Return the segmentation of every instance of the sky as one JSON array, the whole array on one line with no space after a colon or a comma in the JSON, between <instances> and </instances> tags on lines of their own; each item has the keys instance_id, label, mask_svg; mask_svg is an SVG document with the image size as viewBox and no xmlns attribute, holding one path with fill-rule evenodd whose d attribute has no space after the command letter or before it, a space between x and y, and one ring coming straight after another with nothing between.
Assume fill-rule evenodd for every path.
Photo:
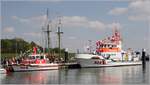
<instances>
[{"instance_id":1,"label":"sky","mask_svg":"<svg viewBox=\"0 0 150 85\"><path fill-rule=\"evenodd\" d=\"M43 27L44 29L47 22L46 13L47 7L49 10L49 14L48 18L51 23L50 22L51 35L50 33L51 43L51 47L53 48L58 46L57 33L56 35L58 24L58 19L61 19L61 30L63 33L61 36L61 48L68 48L69 52L76 52L78 48L80 52L85 52L86 50L85 49L89 44L88 40L92 40L93 50L95 46L96 41L101 40L111 35L114 28L115 27L117 27L121 34L121 36L123 40L123 49L126 50L129 48L131 48L136 51L141 51L142 48L144 48L150 52L149 50L150 44L149 46L150 40L149 36L150 22L150 1L148 0L92 0L82 0L78 1L78 0L74 1L74 0L69 1L65 0L29 0L23 1L25 0L16 1L18 0L1 0L1 16L0 14L1 35L0 37L3 39L9 39L17 37L22 38L29 42L33 41L39 44L40 45L44 46L44 38L45 34L41 32Z\"/></svg>"}]
</instances>

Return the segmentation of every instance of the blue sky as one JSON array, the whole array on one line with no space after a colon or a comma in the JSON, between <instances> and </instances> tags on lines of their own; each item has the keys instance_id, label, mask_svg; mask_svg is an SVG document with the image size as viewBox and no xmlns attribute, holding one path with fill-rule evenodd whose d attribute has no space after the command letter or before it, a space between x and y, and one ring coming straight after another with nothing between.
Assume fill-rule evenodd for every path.
<instances>
[{"instance_id":1,"label":"blue sky","mask_svg":"<svg viewBox=\"0 0 150 85\"><path fill-rule=\"evenodd\" d=\"M62 24L61 28L64 33L62 36L62 48L67 48L72 52L76 52L77 48L78 49L83 52L85 47L88 45L88 40L92 40L94 46L95 42L95 41L103 39L107 36L111 35L114 26L118 27L121 33L123 40L123 49L132 48L134 49L132 50L140 50L145 47L148 51L149 31L149 26L150 16L149 7L150 1L146 0L128 1L110 1L112 0L104 1L105 0L97 1L66 1L62 0L52 1L33 1L29 0L31 1L1 1L1 18L0 16L2 28L1 29L1 38L10 38L19 37L23 38L28 41L34 41L38 43L39 44L43 45L41 34L41 30L45 25L44 26L46 19L46 9L49 8L49 18L52 22L51 29L52 27L51 39L52 47L56 47L57 45L57 36L55 32L57 31L57 23L58 21L57 16L61 16L62 20Z\"/></svg>"}]
</instances>

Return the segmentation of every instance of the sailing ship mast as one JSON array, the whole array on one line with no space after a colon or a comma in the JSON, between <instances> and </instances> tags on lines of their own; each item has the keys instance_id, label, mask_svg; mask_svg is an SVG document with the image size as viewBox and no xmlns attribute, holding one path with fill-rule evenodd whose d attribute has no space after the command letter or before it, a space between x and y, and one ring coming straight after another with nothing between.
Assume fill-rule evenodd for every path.
<instances>
[{"instance_id":1,"label":"sailing ship mast","mask_svg":"<svg viewBox=\"0 0 150 85\"><path fill-rule=\"evenodd\" d=\"M61 38L61 34L63 34L63 31L62 33L60 29L61 23L61 18L59 17L58 29L57 33L58 37L58 42L59 54L59 59L61 55L61 40L60 42Z\"/></svg>"},{"instance_id":2,"label":"sailing ship mast","mask_svg":"<svg viewBox=\"0 0 150 85\"><path fill-rule=\"evenodd\" d=\"M50 40L50 34L52 31L51 32L49 24L50 22L48 17L49 13L48 7L47 10L46 17L47 21L46 24L47 22L46 27L46 31L43 32L46 32L47 36L47 41L48 53L50 52L50 43L51 45Z\"/></svg>"},{"instance_id":3,"label":"sailing ship mast","mask_svg":"<svg viewBox=\"0 0 150 85\"><path fill-rule=\"evenodd\" d=\"M51 21L49 21L48 14L49 16L49 12L47 8L46 19L47 19L46 26L46 31L43 31L46 33L47 37L47 41L48 53L50 52L50 43L51 45L50 40L50 34L52 31L50 29L50 25ZM57 33L58 37L58 46L59 52L58 50L59 54L59 58L62 58L60 57L61 55L61 34L63 34L63 32L61 32L61 27L60 29L61 25L61 17L59 17L59 18L58 22L59 20L58 25L58 29L56 33Z\"/></svg>"}]
</instances>

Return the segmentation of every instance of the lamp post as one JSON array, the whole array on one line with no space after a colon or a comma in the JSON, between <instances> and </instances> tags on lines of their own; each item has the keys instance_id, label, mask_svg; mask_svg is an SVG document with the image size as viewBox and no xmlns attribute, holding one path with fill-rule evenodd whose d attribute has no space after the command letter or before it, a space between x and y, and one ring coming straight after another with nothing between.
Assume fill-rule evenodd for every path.
<instances>
[{"instance_id":1,"label":"lamp post","mask_svg":"<svg viewBox=\"0 0 150 85\"><path fill-rule=\"evenodd\" d=\"M64 60L66 64L68 61L68 48L66 48L65 51L65 59Z\"/></svg>"},{"instance_id":2,"label":"lamp post","mask_svg":"<svg viewBox=\"0 0 150 85\"><path fill-rule=\"evenodd\" d=\"M91 44L92 40L88 40L89 42L89 53L91 53L91 47L92 49Z\"/></svg>"},{"instance_id":3,"label":"lamp post","mask_svg":"<svg viewBox=\"0 0 150 85\"><path fill-rule=\"evenodd\" d=\"M124 54L122 51L121 55L122 53L122 61L123 63L123 58Z\"/></svg>"}]
</instances>

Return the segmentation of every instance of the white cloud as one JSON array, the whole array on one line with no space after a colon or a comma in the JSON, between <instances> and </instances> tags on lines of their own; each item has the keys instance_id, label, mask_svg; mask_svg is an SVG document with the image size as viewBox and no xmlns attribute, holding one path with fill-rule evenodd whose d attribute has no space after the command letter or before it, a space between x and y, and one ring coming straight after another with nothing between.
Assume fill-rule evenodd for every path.
<instances>
[{"instance_id":1,"label":"white cloud","mask_svg":"<svg viewBox=\"0 0 150 85\"><path fill-rule=\"evenodd\" d=\"M129 20L134 21L141 21L148 20L149 19L147 15L132 15L128 17Z\"/></svg>"},{"instance_id":2,"label":"white cloud","mask_svg":"<svg viewBox=\"0 0 150 85\"><path fill-rule=\"evenodd\" d=\"M75 40L73 39L77 39L77 38L73 36L69 36L68 39Z\"/></svg>"},{"instance_id":3,"label":"white cloud","mask_svg":"<svg viewBox=\"0 0 150 85\"><path fill-rule=\"evenodd\" d=\"M41 33L37 32L30 32L26 33L23 33L24 36L36 37L40 37L41 35Z\"/></svg>"},{"instance_id":4,"label":"white cloud","mask_svg":"<svg viewBox=\"0 0 150 85\"><path fill-rule=\"evenodd\" d=\"M107 25L109 29L110 28L113 29L114 28L118 29L122 28L121 24L118 22L114 22L112 23Z\"/></svg>"},{"instance_id":5,"label":"white cloud","mask_svg":"<svg viewBox=\"0 0 150 85\"><path fill-rule=\"evenodd\" d=\"M63 28L88 28L98 30L102 30L108 28L113 28L110 26L114 26L113 24L115 23L112 23L112 25L110 24L105 23L98 20L90 20L89 18L82 16L63 16L62 19L62 24ZM47 19L46 20L46 15L41 15L43 16L37 16L33 17L23 18L15 16L12 16L12 19L19 21L19 22L24 24L26 23L31 24L32 27L33 25L37 27L38 27L42 28L40 27L45 26L44 24L46 23ZM56 24L58 23L58 19L54 18L51 23L52 23L52 27L53 29L56 28ZM33 36L34 34L35 33L30 34ZM117 25L121 26L120 24Z\"/></svg>"},{"instance_id":6,"label":"white cloud","mask_svg":"<svg viewBox=\"0 0 150 85\"><path fill-rule=\"evenodd\" d=\"M150 0L137 0L133 2L132 1L129 5L129 9L130 8L136 11L136 12L143 13L150 14L150 9L149 11L150 7Z\"/></svg>"},{"instance_id":7,"label":"white cloud","mask_svg":"<svg viewBox=\"0 0 150 85\"><path fill-rule=\"evenodd\" d=\"M40 26L44 25L44 24L46 21L46 15L41 15L43 16L37 16L24 18L16 16L12 16L12 19L19 21L20 23L24 23L25 25L25 23L34 24Z\"/></svg>"},{"instance_id":8,"label":"white cloud","mask_svg":"<svg viewBox=\"0 0 150 85\"><path fill-rule=\"evenodd\" d=\"M14 28L12 27L5 27L3 30L4 33L13 33L14 32Z\"/></svg>"},{"instance_id":9,"label":"white cloud","mask_svg":"<svg viewBox=\"0 0 150 85\"><path fill-rule=\"evenodd\" d=\"M148 20L148 17L150 17L150 1L148 0L139 0L132 2L129 4L129 8L133 14L134 15L130 15L128 19L134 21Z\"/></svg>"},{"instance_id":10,"label":"white cloud","mask_svg":"<svg viewBox=\"0 0 150 85\"><path fill-rule=\"evenodd\" d=\"M93 21L89 22L89 27L94 28L102 29L106 28L105 24L99 21Z\"/></svg>"},{"instance_id":11,"label":"white cloud","mask_svg":"<svg viewBox=\"0 0 150 85\"><path fill-rule=\"evenodd\" d=\"M128 17L129 20L134 21L139 21L148 20L148 17L150 17L150 0L134 0L128 3L130 4L125 8L119 8L121 7L115 8L113 9L108 12L108 14L115 15L119 15L123 14L128 13L129 16Z\"/></svg>"},{"instance_id":12,"label":"white cloud","mask_svg":"<svg viewBox=\"0 0 150 85\"><path fill-rule=\"evenodd\" d=\"M113 15L119 15L127 13L128 9L129 8L115 8L111 10L110 10L108 14Z\"/></svg>"},{"instance_id":13,"label":"white cloud","mask_svg":"<svg viewBox=\"0 0 150 85\"><path fill-rule=\"evenodd\" d=\"M94 20L96 21L92 20L94 21L88 19L87 17L79 16L64 16L62 22L64 27L76 27L87 28L100 29L104 29L106 27L104 23L100 21Z\"/></svg>"},{"instance_id":14,"label":"white cloud","mask_svg":"<svg viewBox=\"0 0 150 85\"><path fill-rule=\"evenodd\" d=\"M16 16L12 16L12 19L17 20L20 22L25 23L25 22L29 22L29 20L24 18L21 18Z\"/></svg>"},{"instance_id":15,"label":"white cloud","mask_svg":"<svg viewBox=\"0 0 150 85\"><path fill-rule=\"evenodd\" d=\"M28 20L33 21L45 22L46 20L46 15L41 15L43 16L38 16L32 17Z\"/></svg>"}]
</instances>

